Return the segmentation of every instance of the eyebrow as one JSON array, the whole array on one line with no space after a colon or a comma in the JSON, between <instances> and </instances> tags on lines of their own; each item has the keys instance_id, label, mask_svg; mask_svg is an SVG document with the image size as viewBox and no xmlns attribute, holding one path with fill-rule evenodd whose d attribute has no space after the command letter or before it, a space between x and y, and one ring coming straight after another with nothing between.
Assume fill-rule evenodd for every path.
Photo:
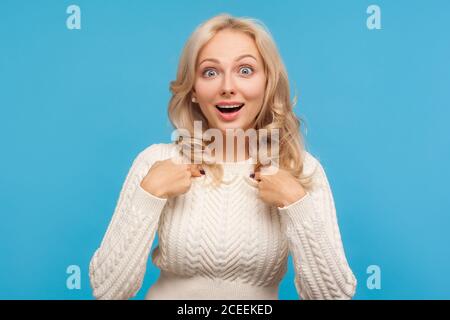
<instances>
[{"instance_id":1,"label":"eyebrow","mask_svg":"<svg viewBox=\"0 0 450 320\"><path fill-rule=\"evenodd\" d=\"M253 58L256 62L257 60L253 55L249 54L244 54L240 56L235 59L235 61L238 61L244 58L248 57ZM214 62L216 63L220 63L219 60L212 58L209 58L205 59L201 62L198 64L200 65L205 62L208 61Z\"/></svg>"}]
</instances>

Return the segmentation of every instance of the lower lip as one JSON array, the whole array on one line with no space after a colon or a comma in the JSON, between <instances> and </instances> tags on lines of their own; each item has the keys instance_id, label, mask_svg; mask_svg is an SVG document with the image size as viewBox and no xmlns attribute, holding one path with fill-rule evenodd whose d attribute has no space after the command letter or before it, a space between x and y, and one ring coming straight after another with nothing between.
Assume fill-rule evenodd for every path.
<instances>
[{"instance_id":1,"label":"lower lip","mask_svg":"<svg viewBox=\"0 0 450 320\"><path fill-rule=\"evenodd\" d=\"M227 121L232 121L238 118L239 114L245 106L245 105L242 107L237 111L230 113L223 113L219 111L220 110L215 107L215 108L217 112L221 118L222 120Z\"/></svg>"}]
</instances>

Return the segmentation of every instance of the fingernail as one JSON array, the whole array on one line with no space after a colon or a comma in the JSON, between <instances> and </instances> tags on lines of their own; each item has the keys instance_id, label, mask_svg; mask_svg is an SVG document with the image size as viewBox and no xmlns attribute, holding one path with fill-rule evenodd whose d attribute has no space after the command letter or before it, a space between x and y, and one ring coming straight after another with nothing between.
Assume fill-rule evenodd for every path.
<instances>
[{"instance_id":1,"label":"fingernail","mask_svg":"<svg viewBox=\"0 0 450 320\"><path fill-rule=\"evenodd\" d=\"M254 178L255 177L255 173L251 173L250 176L250 178Z\"/></svg>"},{"instance_id":2,"label":"fingernail","mask_svg":"<svg viewBox=\"0 0 450 320\"><path fill-rule=\"evenodd\" d=\"M202 169L201 168L200 172L203 176L205 173L206 172Z\"/></svg>"}]
</instances>

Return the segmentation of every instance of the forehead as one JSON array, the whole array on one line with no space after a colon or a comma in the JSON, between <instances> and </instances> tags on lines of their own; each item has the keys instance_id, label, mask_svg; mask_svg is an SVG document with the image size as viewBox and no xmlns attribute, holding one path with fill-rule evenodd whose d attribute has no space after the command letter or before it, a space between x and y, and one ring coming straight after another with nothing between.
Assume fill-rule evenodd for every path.
<instances>
[{"instance_id":1,"label":"forehead","mask_svg":"<svg viewBox=\"0 0 450 320\"><path fill-rule=\"evenodd\" d=\"M198 56L198 64L204 59L210 58L217 59L220 61L226 61L231 60L243 54L251 54L261 63L261 57L255 42L251 36L240 31L228 30L221 30L212 38L207 42L201 50Z\"/></svg>"}]
</instances>

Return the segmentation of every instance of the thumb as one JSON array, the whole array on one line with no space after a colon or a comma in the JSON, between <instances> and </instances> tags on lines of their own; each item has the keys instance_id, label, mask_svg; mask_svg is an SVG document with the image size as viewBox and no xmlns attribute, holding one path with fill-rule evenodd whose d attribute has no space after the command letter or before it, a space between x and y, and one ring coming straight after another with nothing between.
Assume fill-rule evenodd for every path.
<instances>
[{"instance_id":1,"label":"thumb","mask_svg":"<svg viewBox=\"0 0 450 320\"><path fill-rule=\"evenodd\" d=\"M204 171L200 165L196 164L192 164L190 165L191 175L194 177L201 177L204 173Z\"/></svg>"},{"instance_id":2,"label":"thumb","mask_svg":"<svg viewBox=\"0 0 450 320\"><path fill-rule=\"evenodd\" d=\"M272 175L277 173L278 171L278 167L273 165L270 165L266 166L262 166L260 170L261 174L266 175Z\"/></svg>"}]
</instances>

